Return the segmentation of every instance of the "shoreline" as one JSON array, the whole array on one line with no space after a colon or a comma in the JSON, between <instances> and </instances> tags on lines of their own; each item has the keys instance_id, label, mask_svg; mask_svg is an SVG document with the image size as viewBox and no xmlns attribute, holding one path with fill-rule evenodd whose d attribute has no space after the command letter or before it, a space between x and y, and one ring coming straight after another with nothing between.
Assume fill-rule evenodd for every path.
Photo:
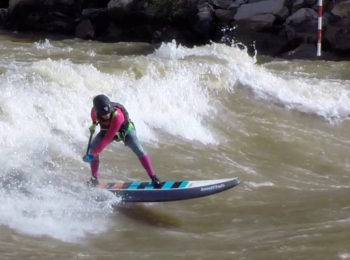
<instances>
[{"instance_id":1,"label":"shoreline","mask_svg":"<svg viewBox=\"0 0 350 260\"><path fill-rule=\"evenodd\" d=\"M22 34L47 36L51 38L69 39L76 38L110 43L115 42L144 42L156 46L164 42L175 40L177 44L189 47L204 45L213 42L230 45L234 42L241 43L246 46L250 54L254 54L255 50L261 55L284 59L326 60L341 61L350 59L350 33L347 29L350 24L346 14L350 9L350 1L324 0L322 57L316 57L317 35L317 0L300 0L296 1L282 0L163 0L109 0L99 1L89 0L82 2L64 0L44 1L9 0L8 5L0 6L0 28L10 34Z\"/></svg>"}]
</instances>

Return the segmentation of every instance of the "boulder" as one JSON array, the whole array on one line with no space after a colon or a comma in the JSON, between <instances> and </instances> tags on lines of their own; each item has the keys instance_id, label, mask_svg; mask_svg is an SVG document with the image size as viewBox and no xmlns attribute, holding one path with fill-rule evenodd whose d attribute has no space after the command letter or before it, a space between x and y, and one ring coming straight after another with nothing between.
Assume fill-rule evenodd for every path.
<instances>
[{"instance_id":1,"label":"boulder","mask_svg":"<svg viewBox=\"0 0 350 260\"><path fill-rule=\"evenodd\" d=\"M317 50L316 45L308 44L301 44L301 45L297 47L297 48L282 54L281 57L287 59L316 59L317 56L316 53Z\"/></svg>"},{"instance_id":2,"label":"boulder","mask_svg":"<svg viewBox=\"0 0 350 260\"><path fill-rule=\"evenodd\" d=\"M236 0L235 3L239 5L245 4L249 2L249 0Z\"/></svg>"},{"instance_id":3,"label":"boulder","mask_svg":"<svg viewBox=\"0 0 350 260\"><path fill-rule=\"evenodd\" d=\"M277 15L282 12L284 11L285 3L286 5L287 0L267 0L269 1L264 1L246 4L240 6L237 10L237 12L235 16L235 20L243 20L259 14L267 14L265 13Z\"/></svg>"},{"instance_id":4,"label":"boulder","mask_svg":"<svg viewBox=\"0 0 350 260\"><path fill-rule=\"evenodd\" d=\"M226 23L234 20L234 16L236 12L236 10L230 10L220 9L216 9L215 11L215 15L219 21L223 22L227 22Z\"/></svg>"},{"instance_id":5,"label":"boulder","mask_svg":"<svg viewBox=\"0 0 350 260\"><path fill-rule=\"evenodd\" d=\"M112 0L108 3L107 8L108 12L111 18L113 18L117 20L121 19L126 16L133 10L134 6L136 6L137 2L136 0Z\"/></svg>"},{"instance_id":6,"label":"boulder","mask_svg":"<svg viewBox=\"0 0 350 260\"><path fill-rule=\"evenodd\" d=\"M294 2L293 0L292 9L292 13L293 13L300 9L301 7L302 9L305 5L304 0L295 0Z\"/></svg>"},{"instance_id":7,"label":"boulder","mask_svg":"<svg viewBox=\"0 0 350 260\"><path fill-rule=\"evenodd\" d=\"M0 8L0 26L6 25L4 24L7 22L8 16L8 9L6 8Z\"/></svg>"},{"instance_id":8,"label":"boulder","mask_svg":"<svg viewBox=\"0 0 350 260\"><path fill-rule=\"evenodd\" d=\"M336 51L345 52L349 52L350 50L350 30L349 26L346 25L340 26L329 25L326 30L324 34L324 40L327 41L330 46L331 49Z\"/></svg>"},{"instance_id":9,"label":"boulder","mask_svg":"<svg viewBox=\"0 0 350 260\"><path fill-rule=\"evenodd\" d=\"M55 33L64 33L86 39L93 39L113 41L139 41L156 42L169 41L174 38L184 44L203 44L211 41L215 41L227 36L228 42L233 38L247 45L252 52L252 44L254 44L259 53L268 55L277 56L293 48L294 50L285 54L287 58L306 57L311 53L310 59L312 59L317 38L317 0L168 0L4 0L0 3L0 26L7 26L15 30L49 31ZM350 0L324 0L324 13L323 26L324 48L344 54L350 53Z\"/></svg>"},{"instance_id":10,"label":"boulder","mask_svg":"<svg viewBox=\"0 0 350 260\"><path fill-rule=\"evenodd\" d=\"M44 0L10 0L9 3L9 14L12 16L17 14L15 13L24 13L26 8L31 8L29 9L38 8L41 6L42 6Z\"/></svg>"},{"instance_id":11,"label":"boulder","mask_svg":"<svg viewBox=\"0 0 350 260\"><path fill-rule=\"evenodd\" d=\"M350 0L346 0L348 1L344 1L340 2L334 6L334 7L331 11L332 14L338 16L342 18L346 18L350 16Z\"/></svg>"},{"instance_id":12,"label":"boulder","mask_svg":"<svg viewBox=\"0 0 350 260\"><path fill-rule=\"evenodd\" d=\"M71 34L73 31L74 33L74 28L72 28L73 24L69 21L65 19L51 19L49 23L46 24L46 26L37 26L38 30L46 31L54 33L64 33Z\"/></svg>"},{"instance_id":13,"label":"boulder","mask_svg":"<svg viewBox=\"0 0 350 260\"><path fill-rule=\"evenodd\" d=\"M76 1L74 0L44 0L43 3L44 5L49 6L72 6L74 5Z\"/></svg>"},{"instance_id":14,"label":"boulder","mask_svg":"<svg viewBox=\"0 0 350 260\"><path fill-rule=\"evenodd\" d=\"M80 22L76 27L75 30L75 36L79 38L86 39L93 39L95 35L95 30L93 25L89 19L85 19L81 21Z\"/></svg>"},{"instance_id":15,"label":"boulder","mask_svg":"<svg viewBox=\"0 0 350 260\"><path fill-rule=\"evenodd\" d=\"M112 9L114 8L119 9L126 11L127 11L135 4L135 0L110 0L110 1L107 6L107 8Z\"/></svg>"},{"instance_id":16,"label":"boulder","mask_svg":"<svg viewBox=\"0 0 350 260\"><path fill-rule=\"evenodd\" d=\"M107 31L105 36L107 40L112 41L120 41L122 34L122 30L114 23L110 23L108 27L107 26Z\"/></svg>"},{"instance_id":17,"label":"boulder","mask_svg":"<svg viewBox=\"0 0 350 260\"><path fill-rule=\"evenodd\" d=\"M110 0L84 0L82 3L82 7L83 9L94 8L106 8L108 3L109 3Z\"/></svg>"},{"instance_id":18,"label":"boulder","mask_svg":"<svg viewBox=\"0 0 350 260\"><path fill-rule=\"evenodd\" d=\"M89 8L87 9L83 9L81 13L82 19L88 19L91 23L92 24L95 31L94 34L96 36L103 34L106 32L109 25L109 21L107 13L107 10L104 8Z\"/></svg>"},{"instance_id":19,"label":"boulder","mask_svg":"<svg viewBox=\"0 0 350 260\"><path fill-rule=\"evenodd\" d=\"M318 19L317 12L310 8L302 8L286 19L284 26L284 30L287 36L288 40L293 42L306 43L316 43L317 39L317 28ZM326 20L325 23L326 25Z\"/></svg>"},{"instance_id":20,"label":"boulder","mask_svg":"<svg viewBox=\"0 0 350 260\"><path fill-rule=\"evenodd\" d=\"M290 14L290 10L286 7L284 7L277 15L276 13L276 17L279 19L277 20L284 21L288 18Z\"/></svg>"},{"instance_id":21,"label":"boulder","mask_svg":"<svg viewBox=\"0 0 350 260\"><path fill-rule=\"evenodd\" d=\"M258 54L265 55L277 56L281 53L288 48L288 42L285 36L282 36L270 33L259 32L255 32L239 26L234 30L229 32L225 35L225 39L231 38L238 43L242 43L249 48L248 49L249 53L254 54L255 48L258 52Z\"/></svg>"},{"instance_id":22,"label":"boulder","mask_svg":"<svg viewBox=\"0 0 350 260\"><path fill-rule=\"evenodd\" d=\"M198 12L196 16L196 19L193 26L194 31L195 31L202 40L207 41L208 41L215 30L216 24L215 22L214 11L210 6L203 6Z\"/></svg>"},{"instance_id":23,"label":"boulder","mask_svg":"<svg viewBox=\"0 0 350 260\"><path fill-rule=\"evenodd\" d=\"M76 14L76 11L80 8L81 4L80 1L70 0L9 0L9 11L10 15L14 15L18 12L23 13L34 13L34 12L38 13L41 11L47 11L49 10L57 12L62 12L66 14Z\"/></svg>"},{"instance_id":24,"label":"boulder","mask_svg":"<svg viewBox=\"0 0 350 260\"><path fill-rule=\"evenodd\" d=\"M296 48L295 49L282 54L280 57L286 59L299 59L316 60L320 59L335 60L339 60L339 57L333 53L328 52L326 51L322 51L322 56L320 57L317 56L317 48L316 44L302 44Z\"/></svg>"},{"instance_id":25,"label":"boulder","mask_svg":"<svg viewBox=\"0 0 350 260\"><path fill-rule=\"evenodd\" d=\"M43 12L48 11L60 12L65 14L67 16L75 17L80 14L81 6L81 1L83 0L44 0L42 3L41 10L42 8Z\"/></svg>"},{"instance_id":26,"label":"boulder","mask_svg":"<svg viewBox=\"0 0 350 260\"><path fill-rule=\"evenodd\" d=\"M229 10L227 9L235 8L239 6L240 5L234 2L236 1L232 0L212 0L213 4L213 6L220 9L224 9Z\"/></svg>"},{"instance_id":27,"label":"boulder","mask_svg":"<svg viewBox=\"0 0 350 260\"><path fill-rule=\"evenodd\" d=\"M305 5L310 7L316 4L317 2L317 0L304 0L305 4Z\"/></svg>"},{"instance_id":28,"label":"boulder","mask_svg":"<svg viewBox=\"0 0 350 260\"><path fill-rule=\"evenodd\" d=\"M286 25L295 24L295 25L298 24L302 23L306 21L317 21L318 17L318 15L316 11L312 9L308 8L303 8L301 9L300 9L296 12L287 18L285 23Z\"/></svg>"},{"instance_id":29,"label":"boulder","mask_svg":"<svg viewBox=\"0 0 350 260\"><path fill-rule=\"evenodd\" d=\"M81 13L82 16L88 18L96 17L100 15L105 13L105 10L104 9L96 8L85 8L87 9L83 9Z\"/></svg>"},{"instance_id":30,"label":"boulder","mask_svg":"<svg viewBox=\"0 0 350 260\"><path fill-rule=\"evenodd\" d=\"M0 1L0 9L7 9L9 6L9 0L4 0Z\"/></svg>"},{"instance_id":31,"label":"boulder","mask_svg":"<svg viewBox=\"0 0 350 260\"><path fill-rule=\"evenodd\" d=\"M272 28L274 21L275 23L276 17L276 16L272 14L260 14L241 20L237 22L238 25L247 29L248 30L259 31Z\"/></svg>"},{"instance_id":32,"label":"boulder","mask_svg":"<svg viewBox=\"0 0 350 260\"><path fill-rule=\"evenodd\" d=\"M210 4L208 0L199 0L196 5L197 11L198 11L204 8L209 8L214 10L214 7Z\"/></svg>"},{"instance_id":33,"label":"boulder","mask_svg":"<svg viewBox=\"0 0 350 260\"><path fill-rule=\"evenodd\" d=\"M10 0L9 5L9 18L11 26L19 30L36 30L63 33L74 33L75 22L74 21L80 13L79 9L80 7L80 1L68 0Z\"/></svg>"},{"instance_id":34,"label":"boulder","mask_svg":"<svg viewBox=\"0 0 350 260\"><path fill-rule=\"evenodd\" d=\"M265 1L267 0L246 0L245 3L249 3L247 2L251 3L255 3Z\"/></svg>"}]
</instances>

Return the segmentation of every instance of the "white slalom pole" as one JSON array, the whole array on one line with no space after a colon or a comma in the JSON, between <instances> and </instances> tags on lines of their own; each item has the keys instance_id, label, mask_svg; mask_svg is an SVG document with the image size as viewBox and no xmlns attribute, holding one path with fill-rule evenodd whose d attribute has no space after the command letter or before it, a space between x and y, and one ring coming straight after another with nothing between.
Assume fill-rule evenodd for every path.
<instances>
[{"instance_id":1,"label":"white slalom pole","mask_svg":"<svg viewBox=\"0 0 350 260\"><path fill-rule=\"evenodd\" d=\"M322 24L323 6L323 2L322 0L318 0L318 28L317 45L317 56L321 56L321 51L322 33Z\"/></svg>"}]
</instances>

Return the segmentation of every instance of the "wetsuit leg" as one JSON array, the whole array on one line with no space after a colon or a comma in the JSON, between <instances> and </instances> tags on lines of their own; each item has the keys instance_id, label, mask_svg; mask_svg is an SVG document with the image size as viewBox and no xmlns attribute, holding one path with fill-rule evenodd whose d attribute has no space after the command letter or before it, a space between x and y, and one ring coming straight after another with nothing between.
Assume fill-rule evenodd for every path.
<instances>
[{"instance_id":1,"label":"wetsuit leg","mask_svg":"<svg viewBox=\"0 0 350 260\"><path fill-rule=\"evenodd\" d=\"M137 131L133 129L129 131L129 132L125 138L125 145L129 147L138 157L142 157L146 155L146 153L143 148L137 137L136 132Z\"/></svg>"},{"instance_id":2,"label":"wetsuit leg","mask_svg":"<svg viewBox=\"0 0 350 260\"><path fill-rule=\"evenodd\" d=\"M104 131L100 131L94 138L90 146L89 153L91 153L102 140L103 139L106 132ZM93 177L98 178L99 160L99 156L97 156L94 161L90 163L91 172Z\"/></svg>"},{"instance_id":3,"label":"wetsuit leg","mask_svg":"<svg viewBox=\"0 0 350 260\"><path fill-rule=\"evenodd\" d=\"M128 134L125 139L125 145L132 149L132 150L138 157L142 165L145 169L149 176L151 177L155 175L150 158L146 153L138 139L136 134L136 130L132 129Z\"/></svg>"}]
</instances>

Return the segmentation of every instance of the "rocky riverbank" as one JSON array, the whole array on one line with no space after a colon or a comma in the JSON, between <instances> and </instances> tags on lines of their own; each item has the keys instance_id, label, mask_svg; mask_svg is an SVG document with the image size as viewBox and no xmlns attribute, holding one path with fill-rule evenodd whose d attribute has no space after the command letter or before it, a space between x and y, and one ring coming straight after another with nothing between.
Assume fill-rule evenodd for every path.
<instances>
[{"instance_id":1,"label":"rocky riverbank","mask_svg":"<svg viewBox=\"0 0 350 260\"><path fill-rule=\"evenodd\" d=\"M142 41L152 43L158 43L175 39L179 43L189 46L205 44L211 41L231 43L232 39L245 45L252 51L256 49L258 53L275 57L312 59L316 58L317 24L317 0L11 0L0 2L0 27L7 30L56 33L78 38L112 42L123 41ZM323 29L323 59L350 59L350 1L324 0Z\"/></svg>"}]
</instances>

